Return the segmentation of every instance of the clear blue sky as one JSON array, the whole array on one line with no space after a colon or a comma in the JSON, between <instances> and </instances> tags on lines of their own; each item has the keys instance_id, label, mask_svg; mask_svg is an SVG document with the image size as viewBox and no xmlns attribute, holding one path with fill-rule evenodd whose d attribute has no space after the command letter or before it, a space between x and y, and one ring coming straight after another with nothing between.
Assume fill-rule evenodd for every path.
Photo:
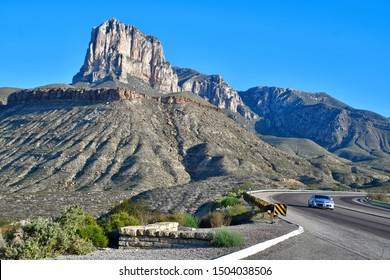
<instances>
[{"instance_id":1,"label":"clear blue sky","mask_svg":"<svg viewBox=\"0 0 390 280\"><path fill-rule=\"evenodd\" d=\"M356 108L371 110L390 118L390 1L352 1L314 0L302 1L296 0L210 1L99 1L34 1L0 0L0 86L31 87L52 83L70 83L73 76L82 66L90 37L91 28L113 17L127 24L133 24L144 32L160 39L164 48L166 59L176 66L192 68L207 74L221 74L229 84L238 90L244 90L257 85L287 87L299 90L327 92L334 97Z\"/></svg>"}]
</instances>

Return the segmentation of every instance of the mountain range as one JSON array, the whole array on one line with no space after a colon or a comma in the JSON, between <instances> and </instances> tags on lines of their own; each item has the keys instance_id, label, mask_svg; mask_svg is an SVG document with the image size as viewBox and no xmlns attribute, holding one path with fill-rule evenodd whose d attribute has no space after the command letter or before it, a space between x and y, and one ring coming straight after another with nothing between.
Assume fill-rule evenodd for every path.
<instances>
[{"instance_id":1,"label":"mountain range","mask_svg":"<svg viewBox=\"0 0 390 280\"><path fill-rule=\"evenodd\" d=\"M255 87L245 91L236 91L219 75L206 75L189 68L172 67L165 59L161 42L155 37L145 34L135 27L112 19L94 28L83 65L70 85L58 84L31 89L1 88L0 96L0 193L57 192L106 192L108 196L116 191L144 197L155 207L166 210L194 210L209 199L218 196L235 185L250 182L258 185L303 188L312 185L327 187L369 187L390 185L390 120L372 112L354 109L324 93L311 93L274 87Z\"/></svg>"}]
</instances>

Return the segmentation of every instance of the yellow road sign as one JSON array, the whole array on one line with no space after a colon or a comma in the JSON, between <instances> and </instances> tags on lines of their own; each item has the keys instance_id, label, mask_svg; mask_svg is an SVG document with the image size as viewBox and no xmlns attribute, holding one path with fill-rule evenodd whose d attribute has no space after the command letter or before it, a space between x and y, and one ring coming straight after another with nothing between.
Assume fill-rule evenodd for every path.
<instances>
[{"instance_id":1,"label":"yellow road sign","mask_svg":"<svg viewBox=\"0 0 390 280\"><path fill-rule=\"evenodd\" d=\"M274 203L274 213L277 215L281 215L286 216L287 212L287 205L285 204L280 204L276 203L275 205Z\"/></svg>"}]
</instances>

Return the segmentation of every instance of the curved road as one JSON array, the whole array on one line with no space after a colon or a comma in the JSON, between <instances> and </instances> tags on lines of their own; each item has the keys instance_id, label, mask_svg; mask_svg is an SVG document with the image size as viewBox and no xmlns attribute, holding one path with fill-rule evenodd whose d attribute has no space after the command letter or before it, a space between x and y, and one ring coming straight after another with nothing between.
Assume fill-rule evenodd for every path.
<instances>
[{"instance_id":1,"label":"curved road","mask_svg":"<svg viewBox=\"0 0 390 280\"><path fill-rule=\"evenodd\" d=\"M314 208L307 208L307 199L314 193L290 192L286 193L261 193L253 194L269 201L284 203L288 205L287 216L282 219L304 226L305 233L297 236L250 257L247 259L332 259L336 260L343 259L390 259L390 210L385 209L360 203L358 199L363 198L361 194L341 193L332 192L327 194L333 198L335 202L335 209L331 210Z\"/></svg>"}]
</instances>

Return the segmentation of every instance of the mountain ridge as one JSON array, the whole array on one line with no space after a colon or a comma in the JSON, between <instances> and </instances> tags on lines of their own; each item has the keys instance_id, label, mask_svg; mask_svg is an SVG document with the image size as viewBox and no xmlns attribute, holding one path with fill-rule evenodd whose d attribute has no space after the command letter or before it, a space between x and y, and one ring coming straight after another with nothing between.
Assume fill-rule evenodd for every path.
<instances>
[{"instance_id":1,"label":"mountain ridge","mask_svg":"<svg viewBox=\"0 0 390 280\"><path fill-rule=\"evenodd\" d=\"M385 159L390 161L390 124L389 119L367 110L358 110L322 92L313 93L276 87L253 87L245 91L235 91L219 74L207 75L189 68L172 67L165 59L161 43L156 37L143 33L132 25L126 25L115 19L111 19L92 29L91 37L84 63L79 72L73 78L73 87L112 88L122 87L141 93L158 96L162 94L185 91L191 92L217 107L225 110L227 114L249 130L255 131L261 135L270 135L279 137L308 138L334 154L353 161L370 161L374 159Z\"/></svg>"},{"instance_id":2,"label":"mountain ridge","mask_svg":"<svg viewBox=\"0 0 390 280\"><path fill-rule=\"evenodd\" d=\"M238 92L248 107L264 118L255 124L257 133L276 136L308 138L314 141L331 152L342 157L355 161L368 160L380 157L388 158L390 154L390 122L384 117L373 112L353 108L324 93L310 93L274 87L255 87L243 92Z\"/></svg>"},{"instance_id":3,"label":"mountain ridge","mask_svg":"<svg viewBox=\"0 0 390 280\"><path fill-rule=\"evenodd\" d=\"M390 183L390 169L385 166L389 141L389 120L373 113L356 110L324 93L309 93L273 87L256 87L244 92L235 91L220 75L206 75L189 68L173 67L165 61L161 43L154 37L112 19L94 28L84 63L71 85L56 84L30 89L4 90L8 102L0 105L0 192L10 194L54 192L58 197L66 193L74 193L84 205L87 192L104 192L104 196L113 197L119 192L124 196L148 197L151 204L158 199L158 206L166 211L194 209L204 203L218 197L232 187L245 182L254 182L260 186L303 188L313 185L329 188L363 188L381 185L386 186ZM370 160L375 161L375 166L368 167L361 163ZM272 138L272 133L295 138ZM98 202L103 207L109 207L102 201ZM266 135L252 133L254 129ZM355 161L340 158L336 154Z\"/></svg>"},{"instance_id":4,"label":"mountain ridge","mask_svg":"<svg viewBox=\"0 0 390 280\"><path fill-rule=\"evenodd\" d=\"M256 178L266 178L271 181L293 180L297 183L316 183L362 186L381 180L389 180L386 176L367 172L363 169L352 174L350 166L336 159L321 161L321 168L302 158L285 153L270 146L226 116L219 108L208 106L183 98L175 99L168 96L162 98L173 101L163 102L159 99L137 94L117 100L104 98L99 100L94 94L93 102L87 99L68 99L67 90L63 91L65 99L58 99L60 91L51 89L54 98L31 100L31 94L25 92L15 93L15 100L0 110L0 137L1 147L0 154L2 159L0 167L2 188L17 191L33 189L38 190L52 189L63 190L103 190L111 185L116 188L125 189L131 186L139 190L145 187L152 188L156 181L165 186L180 184L222 176ZM117 90L110 89L100 92L101 96L108 96ZM337 169L340 176L336 181L333 176ZM23 96L28 96L28 102L22 99ZM333 167L321 169L333 163Z\"/></svg>"}]
</instances>

